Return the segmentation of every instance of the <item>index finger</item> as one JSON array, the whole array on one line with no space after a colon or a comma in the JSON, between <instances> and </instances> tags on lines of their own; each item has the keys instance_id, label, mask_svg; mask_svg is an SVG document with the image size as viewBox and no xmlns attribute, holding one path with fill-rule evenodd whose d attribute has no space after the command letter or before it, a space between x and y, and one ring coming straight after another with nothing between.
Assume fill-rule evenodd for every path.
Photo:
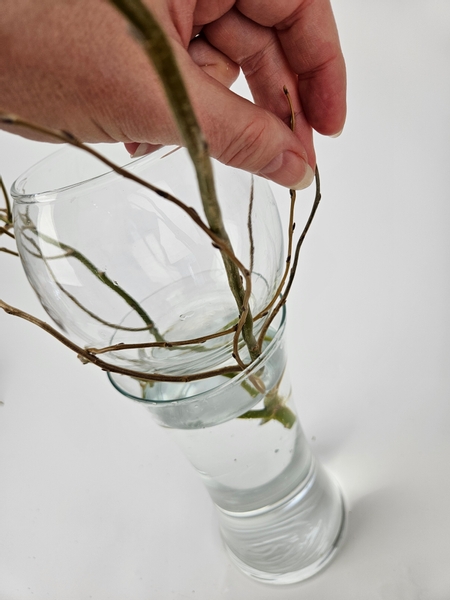
<instances>
[{"instance_id":1,"label":"index finger","mask_svg":"<svg viewBox=\"0 0 450 600\"><path fill-rule=\"evenodd\" d=\"M312 127L325 135L339 134L344 125L346 113L346 77L345 64L341 49L336 25L329 0L244 0L237 0L236 6L244 15L258 23L276 30L289 64L298 77L298 88L305 116Z\"/></svg>"}]
</instances>

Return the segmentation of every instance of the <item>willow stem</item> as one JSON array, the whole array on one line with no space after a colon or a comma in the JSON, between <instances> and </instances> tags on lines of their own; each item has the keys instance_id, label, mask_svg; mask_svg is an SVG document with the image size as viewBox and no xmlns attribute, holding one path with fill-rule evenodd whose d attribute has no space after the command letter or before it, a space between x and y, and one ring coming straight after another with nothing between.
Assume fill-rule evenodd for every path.
<instances>
[{"instance_id":1,"label":"willow stem","mask_svg":"<svg viewBox=\"0 0 450 600\"><path fill-rule=\"evenodd\" d=\"M232 246L223 222L221 211L216 195L213 172L206 141L197 120L185 85L170 44L164 32L151 12L140 0L109 0L120 11L139 32L139 39L159 76L185 145L191 157L195 168L205 215L211 230L232 250ZM234 261L222 250L222 257L226 271L229 285L238 307L239 314L243 321L242 333L253 361L260 353L257 341L253 332L253 319L248 304L250 293L248 289L251 285L251 278L247 280L247 295L245 292L238 269Z\"/></svg>"},{"instance_id":2,"label":"willow stem","mask_svg":"<svg viewBox=\"0 0 450 600\"><path fill-rule=\"evenodd\" d=\"M85 363L91 363L105 371L116 373L147 381L172 382L182 382L184 383L232 373L236 374L241 371L240 365L232 365L209 371L177 376L158 373L148 373L120 367L102 360L84 348L76 344L47 323L21 310L6 303L0 299L0 309L4 310L7 314L18 317L32 323L45 331L71 350L77 353L78 357Z\"/></svg>"},{"instance_id":3,"label":"willow stem","mask_svg":"<svg viewBox=\"0 0 450 600\"><path fill-rule=\"evenodd\" d=\"M12 216L12 212L8 194L3 181L3 179L0 175L0 188L5 201L6 209L6 222L11 225L13 221Z\"/></svg>"},{"instance_id":4,"label":"willow stem","mask_svg":"<svg viewBox=\"0 0 450 600\"><path fill-rule=\"evenodd\" d=\"M318 207L321 199L320 182L320 178L317 166L315 171L316 193L312 208L307 222L297 243L294 258L290 272L288 282L282 295L277 304L264 324L259 336L259 344L262 345L267 331L271 323L282 307L286 303L288 295L292 286L295 276L298 264L300 251L304 240L316 213Z\"/></svg>"}]
</instances>

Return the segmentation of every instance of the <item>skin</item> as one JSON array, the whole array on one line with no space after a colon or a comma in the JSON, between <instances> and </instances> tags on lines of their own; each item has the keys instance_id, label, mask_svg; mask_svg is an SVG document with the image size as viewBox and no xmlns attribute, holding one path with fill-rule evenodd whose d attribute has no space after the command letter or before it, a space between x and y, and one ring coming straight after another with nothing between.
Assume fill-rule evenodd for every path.
<instances>
[{"instance_id":1,"label":"skin","mask_svg":"<svg viewBox=\"0 0 450 600\"><path fill-rule=\"evenodd\" d=\"M285 186L300 189L311 183L315 160L312 133L313 128L324 135L336 135L342 130L345 120L345 65L329 0L145 0L169 36L199 121L209 145L211 155L223 162L264 176ZM124 142L131 153L145 153L160 145L179 143L180 138L155 72L120 14L104 0L3 0L0 21L0 109L50 127L65 129L87 142ZM251 103L228 90L241 69L244 73L255 101ZM284 84L289 90L296 115L295 132L289 130L289 109L283 91ZM29 132L5 126L10 131L38 139Z\"/></svg>"}]
</instances>

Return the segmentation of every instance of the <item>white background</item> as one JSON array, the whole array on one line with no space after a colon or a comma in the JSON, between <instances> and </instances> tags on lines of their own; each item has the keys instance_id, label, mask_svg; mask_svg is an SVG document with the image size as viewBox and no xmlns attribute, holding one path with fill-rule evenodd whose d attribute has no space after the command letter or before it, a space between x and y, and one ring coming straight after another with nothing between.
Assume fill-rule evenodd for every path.
<instances>
[{"instance_id":1,"label":"white background","mask_svg":"<svg viewBox=\"0 0 450 600\"><path fill-rule=\"evenodd\" d=\"M348 537L337 559L319 576L295 586L275 588L252 582L231 566L220 542L213 506L198 477L172 442L141 407L121 397L94 366L82 366L74 355L31 325L0 313L0 486L0 600L170 600L174 599L447 600L450 596L450 464L450 373L449 369L450 193L450 5L447 0L335 0L334 7L349 70L349 114L346 129L339 139L317 139L318 159L322 174L323 202L304 248L296 286L289 305L290 369L302 425L317 455L340 480L350 506ZM54 148L0 133L0 170L9 188L15 177ZM0 253L0 298L43 317L43 313L14 257ZM310 202L312 190L302 193L300 203ZM288 202L286 192L277 191L281 204Z\"/></svg>"}]
</instances>

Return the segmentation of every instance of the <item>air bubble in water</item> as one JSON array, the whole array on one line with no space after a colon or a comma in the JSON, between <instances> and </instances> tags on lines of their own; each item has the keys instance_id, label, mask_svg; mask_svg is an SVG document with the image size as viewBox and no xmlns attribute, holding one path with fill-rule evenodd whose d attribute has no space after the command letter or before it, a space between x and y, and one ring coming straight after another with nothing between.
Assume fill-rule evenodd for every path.
<instances>
[{"instance_id":1,"label":"air bubble in water","mask_svg":"<svg viewBox=\"0 0 450 600\"><path fill-rule=\"evenodd\" d=\"M187 313L180 314L179 319L182 321L186 320L188 318L192 317L194 313L195 312L191 311Z\"/></svg>"}]
</instances>

